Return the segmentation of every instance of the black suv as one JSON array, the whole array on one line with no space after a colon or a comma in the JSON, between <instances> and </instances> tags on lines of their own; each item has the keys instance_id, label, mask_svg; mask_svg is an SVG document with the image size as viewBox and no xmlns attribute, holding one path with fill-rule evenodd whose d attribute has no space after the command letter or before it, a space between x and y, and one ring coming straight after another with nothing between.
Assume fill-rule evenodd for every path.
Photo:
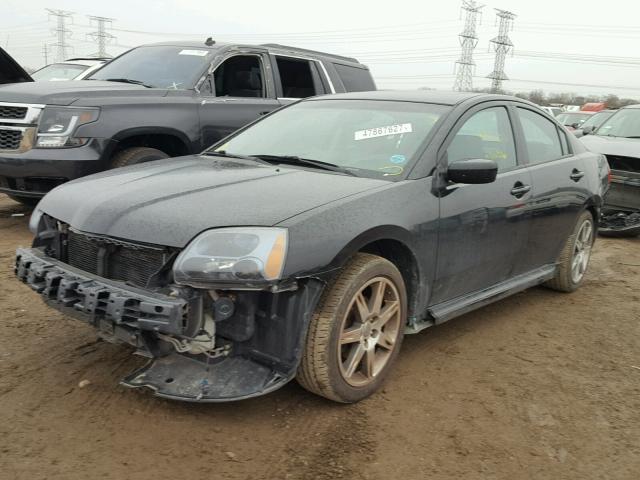
<instances>
[{"instance_id":1,"label":"black suv","mask_svg":"<svg viewBox=\"0 0 640 480\"><path fill-rule=\"evenodd\" d=\"M142 46L131 50L110 62L85 81L63 82L27 82L0 86L0 190L25 203L33 203L52 188L69 180L103 170L147 161L199 152L239 128L283 105L304 97L330 93L375 90L375 85L368 69L355 59L279 45L252 46L216 43L210 40L204 43L167 43ZM0 56L0 67L18 80L29 78L14 73L18 67L4 56Z\"/></svg>"},{"instance_id":2,"label":"black suv","mask_svg":"<svg viewBox=\"0 0 640 480\"><path fill-rule=\"evenodd\" d=\"M164 397L196 401L225 401L245 398L276 390L294 377L308 390L340 402L355 402L377 390L397 355L405 332L414 333L540 283L564 292L576 290L584 279L607 184L608 168L604 156L587 151L575 137L535 105L515 98L489 95L424 92L369 92L313 98L288 106L221 141L201 155L152 162L77 180L56 188L42 200L29 223L36 236L32 248L17 251L16 273L53 307L91 323L106 340L128 343L153 360L123 381L130 387L147 386Z\"/></svg>"}]
</instances>

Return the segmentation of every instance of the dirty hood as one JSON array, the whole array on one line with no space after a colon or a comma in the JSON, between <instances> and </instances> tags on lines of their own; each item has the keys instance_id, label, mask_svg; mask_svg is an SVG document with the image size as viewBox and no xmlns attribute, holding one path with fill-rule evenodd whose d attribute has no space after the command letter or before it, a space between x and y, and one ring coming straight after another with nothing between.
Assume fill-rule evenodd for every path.
<instances>
[{"instance_id":1,"label":"dirty hood","mask_svg":"<svg viewBox=\"0 0 640 480\"><path fill-rule=\"evenodd\" d=\"M47 81L0 85L0 102L19 103L25 103L66 106L81 101L86 100L82 105L100 106L104 101L111 101L115 98L125 97L129 96L138 99L142 96L149 97L153 96L162 97L167 95L167 89L144 88L144 86L110 81L81 80L77 81Z\"/></svg>"},{"instance_id":2,"label":"dirty hood","mask_svg":"<svg viewBox=\"0 0 640 480\"><path fill-rule=\"evenodd\" d=\"M33 82L33 79L7 52L0 47L0 84L4 84L26 82Z\"/></svg>"},{"instance_id":3,"label":"dirty hood","mask_svg":"<svg viewBox=\"0 0 640 480\"><path fill-rule=\"evenodd\" d=\"M616 137L610 137L594 135L588 135L580 138L585 147L594 152L606 155L612 155L619 156L640 158L640 139Z\"/></svg>"},{"instance_id":4,"label":"dirty hood","mask_svg":"<svg viewBox=\"0 0 640 480\"><path fill-rule=\"evenodd\" d=\"M336 200L387 184L387 181L354 177L314 170L264 165L249 161L200 156L190 156L157 161L105 172L76 180L58 187L45 196L37 207L45 213L82 231L140 242L178 247L183 247L196 235L206 229L225 226L271 226L293 216Z\"/></svg>"}]
</instances>

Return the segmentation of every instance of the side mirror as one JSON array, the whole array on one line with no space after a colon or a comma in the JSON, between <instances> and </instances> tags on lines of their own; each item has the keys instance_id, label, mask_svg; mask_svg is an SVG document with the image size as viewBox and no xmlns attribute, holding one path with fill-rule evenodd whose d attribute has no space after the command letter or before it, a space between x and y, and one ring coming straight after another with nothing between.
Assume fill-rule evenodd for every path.
<instances>
[{"instance_id":1,"label":"side mirror","mask_svg":"<svg viewBox=\"0 0 640 480\"><path fill-rule=\"evenodd\" d=\"M583 135L588 135L593 133L595 129L595 126L591 125L589 125L587 126L582 128L582 131Z\"/></svg>"},{"instance_id":2,"label":"side mirror","mask_svg":"<svg viewBox=\"0 0 640 480\"><path fill-rule=\"evenodd\" d=\"M447 172L447 179L453 183L478 184L491 183L495 181L499 167L495 161L486 159L471 159L469 160L462 160L451 163L448 167Z\"/></svg>"},{"instance_id":3,"label":"side mirror","mask_svg":"<svg viewBox=\"0 0 640 480\"><path fill-rule=\"evenodd\" d=\"M580 127L580 123L577 122L570 125L573 129L578 129Z\"/></svg>"}]
</instances>

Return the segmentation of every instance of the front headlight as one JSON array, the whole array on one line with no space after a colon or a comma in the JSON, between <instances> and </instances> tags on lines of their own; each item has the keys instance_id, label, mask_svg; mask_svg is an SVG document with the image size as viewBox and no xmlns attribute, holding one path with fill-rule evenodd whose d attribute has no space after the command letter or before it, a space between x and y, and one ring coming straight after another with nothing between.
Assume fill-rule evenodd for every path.
<instances>
[{"instance_id":1,"label":"front headlight","mask_svg":"<svg viewBox=\"0 0 640 480\"><path fill-rule=\"evenodd\" d=\"M43 148L51 148L68 147L84 145L87 139L74 137L75 130L80 126L97 120L99 116L99 108L64 107L46 106L41 115L38 128L36 147Z\"/></svg>"},{"instance_id":2,"label":"front headlight","mask_svg":"<svg viewBox=\"0 0 640 480\"><path fill-rule=\"evenodd\" d=\"M281 279L286 257L288 239L287 230L280 228L246 227L211 229L196 237L178 256L173 266L174 280L178 283L195 287L208 288L215 284L226 283L237 283L258 284Z\"/></svg>"}]
</instances>

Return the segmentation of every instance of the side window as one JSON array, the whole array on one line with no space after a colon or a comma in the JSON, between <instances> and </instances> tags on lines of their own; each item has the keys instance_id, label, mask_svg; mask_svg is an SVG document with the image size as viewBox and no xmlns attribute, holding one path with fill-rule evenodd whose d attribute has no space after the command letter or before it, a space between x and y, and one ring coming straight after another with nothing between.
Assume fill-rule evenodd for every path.
<instances>
[{"instance_id":1,"label":"side window","mask_svg":"<svg viewBox=\"0 0 640 480\"><path fill-rule=\"evenodd\" d=\"M376 90L376 87L369 70L364 68L359 68L351 66L334 63L334 66L343 83L347 92L369 91Z\"/></svg>"},{"instance_id":2,"label":"side window","mask_svg":"<svg viewBox=\"0 0 640 480\"><path fill-rule=\"evenodd\" d=\"M322 92L316 83L320 79L314 80L314 68L308 60L291 58L276 56L276 60L282 89L282 96L286 98L304 98L312 96Z\"/></svg>"},{"instance_id":3,"label":"side window","mask_svg":"<svg viewBox=\"0 0 640 480\"><path fill-rule=\"evenodd\" d=\"M239 97L265 97L265 93L261 61L259 57L255 55L242 55L230 57L215 69L213 80L213 87L215 91L215 96L220 97L226 96Z\"/></svg>"},{"instance_id":4,"label":"side window","mask_svg":"<svg viewBox=\"0 0 640 480\"><path fill-rule=\"evenodd\" d=\"M492 107L476 113L469 118L457 132L447 150L448 163L466 159L491 159L497 163L499 171L504 171L517 166L514 140L508 114L504 107Z\"/></svg>"},{"instance_id":5,"label":"side window","mask_svg":"<svg viewBox=\"0 0 640 480\"><path fill-rule=\"evenodd\" d=\"M518 107L518 110L530 163L540 163L558 159L563 156L563 152L558 131L556 125L541 115L530 110Z\"/></svg>"}]
</instances>

